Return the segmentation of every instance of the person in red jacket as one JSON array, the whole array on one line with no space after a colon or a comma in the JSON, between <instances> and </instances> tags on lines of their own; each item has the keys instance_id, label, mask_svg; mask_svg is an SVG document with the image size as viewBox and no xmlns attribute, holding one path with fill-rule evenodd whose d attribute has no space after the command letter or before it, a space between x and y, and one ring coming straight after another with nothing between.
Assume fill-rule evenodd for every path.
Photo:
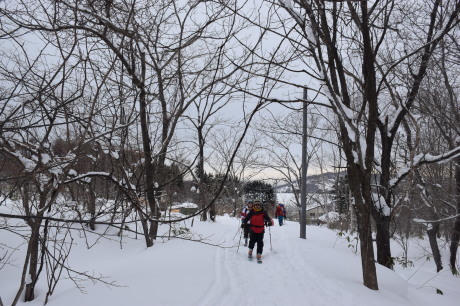
<instances>
[{"instance_id":1,"label":"person in red jacket","mask_svg":"<svg viewBox=\"0 0 460 306\"><path fill-rule=\"evenodd\" d=\"M263 209L262 204L260 200L256 200L253 204L253 208L243 220L242 227L250 221L250 236L248 257L251 259L253 256L253 248L257 242L257 260L260 264L262 255L264 243L263 240L265 230L265 226L273 226L273 220L269 216L267 212Z\"/></svg>"},{"instance_id":2,"label":"person in red jacket","mask_svg":"<svg viewBox=\"0 0 460 306\"><path fill-rule=\"evenodd\" d=\"M275 211L275 217L278 218L279 224L281 226L283 225L285 216L286 214L285 209L283 204L279 203L278 204Z\"/></svg>"}]
</instances>

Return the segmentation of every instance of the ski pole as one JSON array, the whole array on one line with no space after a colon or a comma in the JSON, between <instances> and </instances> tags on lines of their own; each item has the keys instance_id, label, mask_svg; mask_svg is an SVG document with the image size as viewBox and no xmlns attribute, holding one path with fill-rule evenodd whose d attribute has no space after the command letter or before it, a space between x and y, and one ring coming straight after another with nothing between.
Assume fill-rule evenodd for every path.
<instances>
[{"instance_id":1,"label":"ski pole","mask_svg":"<svg viewBox=\"0 0 460 306\"><path fill-rule=\"evenodd\" d=\"M234 236L233 239L234 240L238 233L241 229L241 227L239 226L237 231Z\"/></svg>"},{"instance_id":2,"label":"ski pole","mask_svg":"<svg viewBox=\"0 0 460 306\"><path fill-rule=\"evenodd\" d=\"M243 232L244 231L241 231L240 236L239 243L238 244L237 253L238 253L240 245L241 239Z\"/></svg>"},{"instance_id":3,"label":"ski pole","mask_svg":"<svg viewBox=\"0 0 460 306\"><path fill-rule=\"evenodd\" d=\"M270 243L270 251L272 251L272 245L271 232L271 228L269 225L269 229Z\"/></svg>"}]
</instances>

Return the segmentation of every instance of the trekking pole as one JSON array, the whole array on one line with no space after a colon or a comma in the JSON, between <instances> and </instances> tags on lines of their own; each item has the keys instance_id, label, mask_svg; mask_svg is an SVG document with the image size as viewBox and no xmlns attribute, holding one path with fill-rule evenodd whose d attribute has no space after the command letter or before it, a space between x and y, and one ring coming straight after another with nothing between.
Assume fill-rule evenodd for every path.
<instances>
[{"instance_id":1,"label":"trekking pole","mask_svg":"<svg viewBox=\"0 0 460 306\"><path fill-rule=\"evenodd\" d=\"M237 231L234 236L233 239L234 240L238 233L241 229L241 227L239 226Z\"/></svg>"},{"instance_id":2,"label":"trekking pole","mask_svg":"<svg viewBox=\"0 0 460 306\"><path fill-rule=\"evenodd\" d=\"M244 231L241 231L240 236L239 243L238 244L237 253L238 253L240 245L241 240L243 232Z\"/></svg>"},{"instance_id":3,"label":"trekking pole","mask_svg":"<svg viewBox=\"0 0 460 306\"><path fill-rule=\"evenodd\" d=\"M270 242L270 251L272 251L272 246L271 231L271 226L269 226L269 230Z\"/></svg>"}]
</instances>

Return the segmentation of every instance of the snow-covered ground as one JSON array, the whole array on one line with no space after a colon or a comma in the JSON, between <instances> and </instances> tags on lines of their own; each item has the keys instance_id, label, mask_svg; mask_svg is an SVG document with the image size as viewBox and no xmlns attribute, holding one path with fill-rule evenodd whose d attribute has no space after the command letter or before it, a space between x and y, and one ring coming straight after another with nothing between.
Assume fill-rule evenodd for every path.
<instances>
[{"instance_id":1,"label":"snow-covered ground","mask_svg":"<svg viewBox=\"0 0 460 306\"><path fill-rule=\"evenodd\" d=\"M307 239L299 239L299 224L288 221L283 227L276 225L266 232L263 265L247 259L247 248L238 245L240 235L238 218L218 217L216 223L195 221L191 229L195 238L202 237L204 243L178 239L164 240L159 239L153 247L147 248L139 235L138 240L125 237L120 244L116 236L111 236L113 240L103 239L91 233L87 238L96 245L88 249L84 238L74 232L74 245L70 257L70 264L73 269L105 276L106 281L115 281L118 287L108 287L102 284L89 282L81 283L86 293L81 293L70 279L62 279L47 304L51 306L112 305L264 305L348 305L360 306L379 305L386 306L397 305L442 306L459 305L460 297L460 278L454 276L446 269L436 274L434 262L427 260L428 241L416 240L411 242L409 255L415 266L403 269L399 264L394 272L378 265L377 269L380 290L372 291L362 285L360 254L355 254L347 239L324 227L307 226ZM3 266L0 272L0 296L5 305L11 305L18 287L23 264L24 244L9 259L10 264ZM42 305L46 294L46 277L42 275L36 293L36 299L26 304L21 300L20 305ZM0 230L0 242L12 246L21 244L20 238L4 230ZM402 256L396 243L393 248L393 256ZM447 251L443 249L443 260L448 261ZM436 289L441 290L444 294L437 294ZM160 231L167 232L166 226ZM99 225L98 232L103 230Z\"/></svg>"}]
</instances>

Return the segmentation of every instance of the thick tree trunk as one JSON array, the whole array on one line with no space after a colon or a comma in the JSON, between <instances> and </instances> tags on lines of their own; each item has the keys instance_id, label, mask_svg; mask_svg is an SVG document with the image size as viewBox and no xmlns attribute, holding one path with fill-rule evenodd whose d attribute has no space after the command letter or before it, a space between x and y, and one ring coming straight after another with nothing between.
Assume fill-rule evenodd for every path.
<instances>
[{"instance_id":1,"label":"thick tree trunk","mask_svg":"<svg viewBox=\"0 0 460 306\"><path fill-rule=\"evenodd\" d=\"M391 269L393 268L393 260L391 255L390 238L390 230L391 216L384 216L377 212L373 211L374 220L376 223L376 235L377 257L377 261L379 264Z\"/></svg>"},{"instance_id":2,"label":"thick tree trunk","mask_svg":"<svg viewBox=\"0 0 460 306\"><path fill-rule=\"evenodd\" d=\"M370 223L371 218L370 214L358 214L360 245L361 259L362 265L363 281L364 285L370 289L374 290L378 290L378 283L375 264L374 253L371 228Z\"/></svg>"},{"instance_id":3,"label":"thick tree trunk","mask_svg":"<svg viewBox=\"0 0 460 306\"><path fill-rule=\"evenodd\" d=\"M452 273L457 274L459 273L456 266L456 257L459 244L460 240L460 158L457 158L456 161L455 175L456 185L456 210L457 216L455 220L452 232L452 236L450 248L450 266Z\"/></svg>"},{"instance_id":4,"label":"thick tree trunk","mask_svg":"<svg viewBox=\"0 0 460 306\"><path fill-rule=\"evenodd\" d=\"M437 242L437 234L439 230L439 223L434 223L436 224L431 224L431 228L427 230L427 235L428 233L429 240L433 255L434 260L437 268L437 272L441 271L443 268L441 260L441 257L439 249Z\"/></svg>"},{"instance_id":5,"label":"thick tree trunk","mask_svg":"<svg viewBox=\"0 0 460 306\"><path fill-rule=\"evenodd\" d=\"M457 269L456 264L456 257L460 239L460 217L457 216L456 220L455 221L452 233L452 238L450 248L450 266L452 273L456 275L460 273ZM458 203L457 206L457 214L460 214L460 208Z\"/></svg>"},{"instance_id":6,"label":"thick tree trunk","mask_svg":"<svg viewBox=\"0 0 460 306\"><path fill-rule=\"evenodd\" d=\"M378 283L376 271L372 236L371 223L371 218L372 200L370 194L370 175L366 175L360 171L359 165L351 164L348 169L348 173L350 190L353 196L357 220L360 243L361 259L362 264L363 282L366 287L373 290L378 290Z\"/></svg>"},{"instance_id":7,"label":"thick tree trunk","mask_svg":"<svg viewBox=\"0 0 460 306\"><path fill-rule=\"evenodd\" d=\"M378 208L379 204L378 203L372 207L372 217L376 224L376 235L377 257L377 262L381 265L393 270L393 260L391 255L390 236L390 228L391 222L394 217L391 212L389 216L383 214ZM379 193L385 200L387 206L393 209L391 194L392 190L390 187L391 170L393 166L391 160L393 138L388 136L388 125L382 126L380 128L380 133L382 144L381 167L382 171L381 172L379 185L380 185Z\"/></svg>"}]
</instances>

